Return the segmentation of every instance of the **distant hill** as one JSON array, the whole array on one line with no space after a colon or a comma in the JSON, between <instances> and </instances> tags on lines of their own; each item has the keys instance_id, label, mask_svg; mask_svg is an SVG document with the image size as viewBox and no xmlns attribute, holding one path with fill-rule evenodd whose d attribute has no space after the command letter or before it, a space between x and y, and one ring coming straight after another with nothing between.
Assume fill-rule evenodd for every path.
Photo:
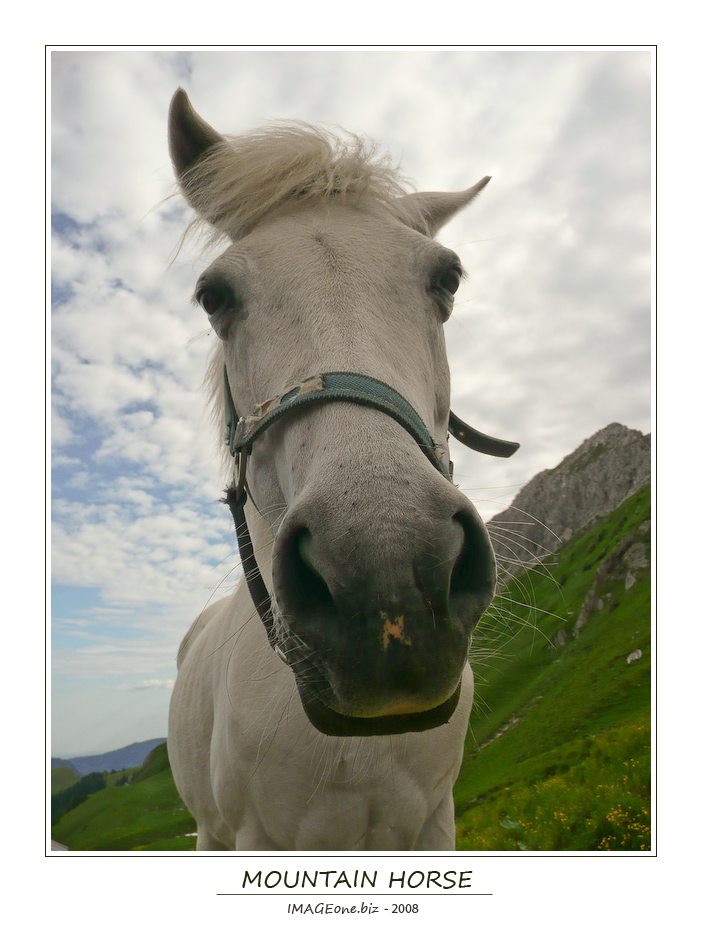
<instances>
[{"instance_id":1,"label":"distant hill","mask_svg":"<svg viewBox=\"0 0 702 932\"><path fill-rule=\"evenodd\" d=\"M141 766L149 753L153 748L165 742L165 738L161 737L131 744L127 746L104 754L67 759L51 758L52 769L58 767L69 767L80 777L96 772L119 770Z\"/></svg>"},{"instance_id":2,"label":"distant hill","mask_svg":"<svg viewBox=\"0 0 702 932\"><path fill-rule=\"evenodd\" d=\"M76 773L71 767L59 765L54 766L52 762L51 777L51 796L66 789L75 784L80 779Z\"/></svg>"}]
</instances>

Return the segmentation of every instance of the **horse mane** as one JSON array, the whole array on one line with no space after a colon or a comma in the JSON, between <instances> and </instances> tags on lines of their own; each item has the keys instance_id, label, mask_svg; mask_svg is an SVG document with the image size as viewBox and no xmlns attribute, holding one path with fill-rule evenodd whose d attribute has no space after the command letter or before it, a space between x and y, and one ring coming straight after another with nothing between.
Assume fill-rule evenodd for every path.
<instances>
[{"instance_id":1,"label":"horse mane","mask_svg":"<svg viewBox=\"0 0 702 932\"><path fill-rule=\"evenodd\" d=\"M182 176L181 183L186 194L190 194L198 215L188 230L211 224L208 246L224 237L236 240L246 235L271 212L294 201L299 206L328 200L374 210L381 209L410 224L421 222L421 217L407 215L413 206L402 197L408 193L408 182L391 163L390 155L380 151L376 145L360 136L342 131L343 135L307 123L290 121L277 123L238 136L223 136Z\"/></svg>"}]
</instances>

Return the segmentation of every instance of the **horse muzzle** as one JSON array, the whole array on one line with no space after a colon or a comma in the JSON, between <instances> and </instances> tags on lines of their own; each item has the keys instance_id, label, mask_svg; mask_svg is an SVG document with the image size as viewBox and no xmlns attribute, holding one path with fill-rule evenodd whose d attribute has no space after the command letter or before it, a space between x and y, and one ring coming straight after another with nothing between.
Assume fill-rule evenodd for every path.
<instances>
[{"instance_id":1,"label":"horse muzzle","mask_svg":"<svg viewBox=\"0 0 702 932\"><path fill-rule=\"evenodd\" d=\"M448 722L457 706L473 628L495 592L494 556L483 524L466 501L466 508L437 527L387 529L387 535L359 537L358 528L345 531L323 519L315 523L294 508L279 531L272 556L278 644L295 675L301 702L312 725L328 735L379 735L431 729ZM353 560L345 560L344 538L356 540Z\"/></svg>"}]
</instances>

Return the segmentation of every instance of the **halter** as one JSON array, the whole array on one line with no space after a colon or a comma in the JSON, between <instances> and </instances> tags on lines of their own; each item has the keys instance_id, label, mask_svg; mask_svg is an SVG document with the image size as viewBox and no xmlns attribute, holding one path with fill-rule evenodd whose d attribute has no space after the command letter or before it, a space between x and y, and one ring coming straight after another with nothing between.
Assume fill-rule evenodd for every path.
<instances>
[{"instance_id":1,"label":"halter","mask_svg":"<svg viewBox=\"0 0 702 932\"><path fill-rule=\"evenodd\" d=\"M431 463L447 480L452 481L454 464L446 461L418 413L402 395L386 383L366 375L350 372L332 372L310 377L281 395L257 406L253 414L239 418L236 413L225 366L224 371L224 391L226 428L225 441L234 459L234 477L223 501L229 506L235 525L240 555L246 580L252 600L264 624L270 643L285 660L274 629L271 599L256 561L244 510L247 499L246 467L253 443L274 423L295 409L329 401L351 402L376 409L390 416L412 436ZM478 452L499 457L511 457L519 447L519 443L500 440L479 432L450 412L448 429L450 434L463 444Z\"/></svg>"}]
</instances>

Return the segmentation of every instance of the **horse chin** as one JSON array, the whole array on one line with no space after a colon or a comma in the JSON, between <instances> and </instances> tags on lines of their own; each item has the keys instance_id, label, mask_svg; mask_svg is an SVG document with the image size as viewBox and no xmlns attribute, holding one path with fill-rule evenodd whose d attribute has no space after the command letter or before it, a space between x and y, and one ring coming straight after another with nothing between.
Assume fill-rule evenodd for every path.
<instances>
[{"instance_id":1,"label":"horse chin","mask_svg":"<svg viewBox=\"0 0 702 932\"><path fill-rule=\"evenodd\" d=\"M445 701L429 710L363 717L344 714L329 707L303 683L298 681L298 690L305 714L312 725L323 734L330 736L377 736L426 731L448 723L458 704L461 689L460 682L453 694Z\"/></svg>"}]
</instances>

